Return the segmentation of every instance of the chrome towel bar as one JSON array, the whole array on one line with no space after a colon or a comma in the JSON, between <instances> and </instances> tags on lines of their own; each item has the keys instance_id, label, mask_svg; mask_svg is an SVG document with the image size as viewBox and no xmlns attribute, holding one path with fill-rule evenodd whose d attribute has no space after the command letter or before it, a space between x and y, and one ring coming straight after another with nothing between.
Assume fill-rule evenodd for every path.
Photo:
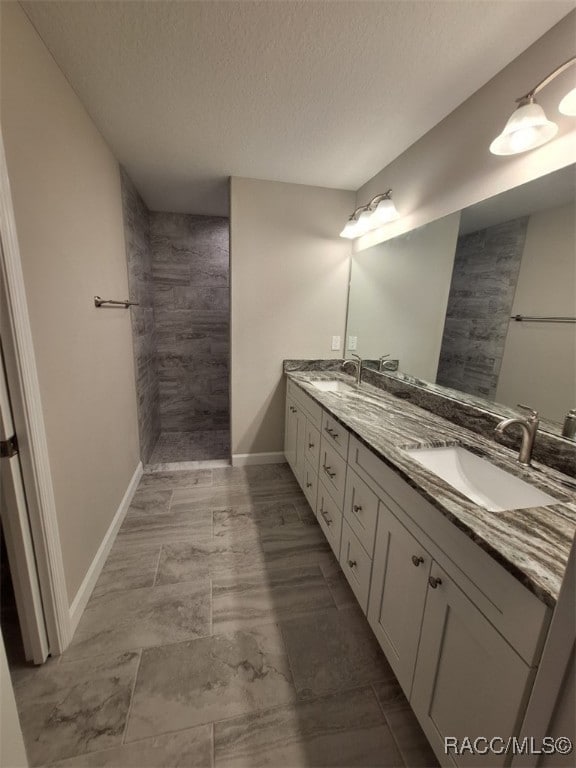
<instances>
[{"instance_id":1,"label":"chrome towel bar","mask_svg":"<svg viewBox=\"0 0 576 768\"><path fill-rule=\"evenodd\" d=\"M519 314L516 314L509 319L519 322L527 321L532 322L540 322L563 323L576 323L576 318L572 317L552 316L548 317L544 316L527 316Z\"/></svg>"},{"instance_id":2,"label":"chrome towel bar","mask_svg":"<svg viewBox=\"0 0 576 768\"><path fill-rule=\"evenodd\" d=\"M104 299L99 296L94 296L94 301L95 307L100 308L119 308L119 307L127 309L131 306L139 306L139 302L135 302L127 300L120 300Z\"/></svg>"}]
</instances>

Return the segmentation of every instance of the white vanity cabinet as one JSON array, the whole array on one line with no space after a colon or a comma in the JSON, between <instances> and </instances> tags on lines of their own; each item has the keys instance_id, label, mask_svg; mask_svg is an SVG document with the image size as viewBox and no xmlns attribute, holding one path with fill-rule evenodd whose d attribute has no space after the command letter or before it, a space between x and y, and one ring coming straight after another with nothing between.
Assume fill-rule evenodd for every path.
<instances>
[{"instance_id":1,"label":"white vanity cabinet","mask_svg":"<svg viewBox=\"0 0 576 768\"><path fill-rule=\"evenodd\" d=\"M517 735L534 679L551 612L541 601L402 478L293 383L288 386L285 453L368 620L442 766L503 766L509 764L510 756L494 754L444 754L444 738L507 737Z\"/></svg>"}]
</instances>

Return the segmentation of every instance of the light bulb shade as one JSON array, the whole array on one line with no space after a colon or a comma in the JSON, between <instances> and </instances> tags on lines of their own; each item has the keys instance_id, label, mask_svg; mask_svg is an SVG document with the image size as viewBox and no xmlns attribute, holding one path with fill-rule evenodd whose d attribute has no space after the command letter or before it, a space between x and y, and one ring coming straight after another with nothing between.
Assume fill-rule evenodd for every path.
<instances>
[{"instance_id":1,"label":"light bulb shade","mask_svg":"<svg viewBox=\"0 0 576 768\"><path fill-rule=\"evenodd\" d=\"M399 214L391 198L385 198L379 202L372 215L377 224L382 224L387 223L399 218Z\"/></svg>"},{"instance_id":2,"label":"light bulb shade","mask_svg":"<svg viewBox=\"0 0 576 768\"><path fill-rule=\"evenodd\" d=\"M353 239L359 236L358 227L358 222L354 218L350 218L347 222L343 229L340 233L340 237L349 239Z\"/></svg>"},{"instance_id":3,"label":"light bulb shade","mask_svg":"<svg viewBox=\"0 0 576 768\"><path fill-rule=\"evenodd\" d=\"M498 155L510 155L524 152L542 145L552 139L558 131L558 126L553 122L548 120L541 106L533 101L519 106L512 115L500 135L494 139L490 146L491 153Z\"/></svg>"},{"instance_id":4,"label":"light bulb shade","mask_svg":"<svg viewBox=\"0 0 576 768\"><path fill-rule=\"evenodd\" d=\"M374 228L375 223L373 218L373 214L371 210L367 209L362 212L359 216L357 221L357 225L358 237Z\"/></svg>"},{"instance_id":5,"label":"light bulb shade","mask_svg":"<svg viewBox=\"0 0 576 768\"><path fill-rule=\"evenodd\" d=\"M559 105L559 111L563 114L570 116L576 116L576 88L574 88L562 99Z\"/></svg>"}]
</instances>

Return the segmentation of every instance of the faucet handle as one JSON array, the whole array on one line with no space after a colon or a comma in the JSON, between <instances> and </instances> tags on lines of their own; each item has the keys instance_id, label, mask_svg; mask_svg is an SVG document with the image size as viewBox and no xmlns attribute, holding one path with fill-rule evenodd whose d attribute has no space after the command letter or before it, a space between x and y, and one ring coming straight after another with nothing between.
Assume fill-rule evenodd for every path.
<instances>
[{"instance_id":1,"label":"faucet handle","mask_svg":"<svg viewBox=\"0 0 576 768\"><path fill-rule=\"evenodd\" d=\"M537 420L539 417L539 412L531 407L523 404L518 403L517 406L518 407L522 409L530 412L530 418L533 420Z\"/></svg>"},{"instance_id":2,"label":"faucet handle","mask_svg":"<svg viewBox=\"0 0 576 768\"><path fill-rule=\"evenodd\" d=\"M381 356L380 356L379 360L382 361L389 357L391 355L388 353Z\"/></svg>"}]
</instances>

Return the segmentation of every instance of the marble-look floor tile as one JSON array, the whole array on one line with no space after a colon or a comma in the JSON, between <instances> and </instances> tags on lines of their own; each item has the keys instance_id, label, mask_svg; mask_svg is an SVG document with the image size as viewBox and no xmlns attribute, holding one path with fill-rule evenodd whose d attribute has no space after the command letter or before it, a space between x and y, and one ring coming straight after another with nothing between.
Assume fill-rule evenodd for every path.
<instances>
[{"instance_id":1,"label":"marble-look floor tile","mask_svg":"<svg viewBox=\"0 0 576 768\"><path fill-rule=\"evenodd\" d=\"M301 522L295 505L291 502L271 502L260 502L214 511L213 515L214 527L214 536L225 541L248 537L258 538L262 530Z\"/></svg>"},{"instance_id":2,"label":"marble-look floor tile","mask_svg":"<svg viewBox=\"0 0 576 768\"><path fill-rule=\"evenodd\" d=\"M220 632L272 623L324 610L334 605L331 595L319 566L310 566L302 568L278 569L241 574L233 574L214 578L212 584L212 617L214 632Z\"/></svg>"},{"instance_id":3,"label":"marble-look floor tile","mask_svg":"<svg viewBox=\"0 0 576 768\"><path fill-rule=\"evenodd\" d=\"M406 766L413 768L438 768L439 764L412 710L409 707L386 712L385 716L388 723L398 745Z\"/></svg>"},{"instance_id":4,"label":"marble-look floor tile","mask_svg":"<svg viewBox=\"0 0 576 768\"><path fill-rule=\"evenodd\" d=\"M161 544L180 541L187 539L202 541L212 538L212 512L203 504L190 507L172 507L169 513L127 516L119 530L117 542L125 544Z\"/></svg>"},{"instance_id":5,"label":"marble-look floor tile","mask_svg":"<svg viewBox=\"0 0 576 768\"><path fill-rule=\"evenodd\" d=\"M29 760L32 765L41 765L84 752L104 749L121 744L129 707L131 694L140 656L140 652L128 652L117 655L110 653L74 662L64 660L59 664L35 668L34 673L13 683Z\"/></svg>"},{"instance_id":6,"label":"marble-look floor tile","mask_svg":"<svg viewBox=\"0 0 576 768\"><path fill-rule=\"evenodd\" d=\"M305 768L309 767L342 768L374 768L387 766L397 768L402 765L400 754L371 690L366 688L343 692L335 695L246 715L220 723L216 723L214 736L215 768Z\"/></svg>"},{"instance_id":7,"label":"marble-look floor tile","mask_svg":"<svg viewBox=\"0 0 576 768\"><path fill-rule=\"evenodd\" d=\"M302 566L306 564L319 564L332 558L332 551L320 527L315 527L308 525L296 524L262 530L260 539L267 563L277 567L291 567Z\"/></svg>"},{"instance_id":8,"label":"marble-look floor tile","mask_svg":"<svg viewBox=\"0 0 576 768\"><path fill-rule=\"evenodd\" d=\"M91 596L89 605L101 596L110 592L134 589L153 586L160 553L160 545L148 546L126 546L116 542L109 554Z\"/></svg>"},{"instance_id":9,"label":"marble-look floor tile","mask_svg":"<svg viewBox=\"0 0 576 768\"><path fill-rule=\"evenodd\" d=\"M385 714L401 709L402 710L410 709L409 703L395 675L386 680L373 684L374 690L381 707Z\"/></svg>"},{"instance_id":10,"label":"marble-look floor tile","mask_svg":"<svg viewBox=\"0 0 576 768\"><path fill-rule=\"evenodd\" d=\"M272 483L253 487L243 486L221 486L201 488L175 489L173 495L171 508L174 510L192 508L201 504L207 505L213 509L254 504L273 501L287 503L301 500L302 492L297 485L280 484L276 486Z\"/></svg>"},{"instance_id":11,"label":"marble-look floor tile","mask_svg":"<svg viewBox=\"0 0 576 768\"><path fill-rule=\"evenodd\" d=\"M155 584L159 585L190 581L200 578L212 578L218 575L227 574L231 576L249 571L257 567L264 567L262 554L257 541L244 537L237 540L224 541L220 539L207 539L203 541L188 541L163 545L159 561Z\"/></svg>"},{"instance_id":12,"label":"marble-look floor tile","mask_svg":"<svg viewBox=\"0 0 576 768\"><path fill-rule=\"evenodd\" d=\"M210 633L210 582L206 579L192 582L162 586L151 589L135 589L103 595L87 608L81 619L71 644L64 654L65 658L85 658L95 654L160 645L205 636Z\"/></svg>"},{"instance_id":13,"label":"marble-look floor tile","mask_svg":"<svg viewBox=\"0 0 576 768\"><path fill-rule=\"evenodd\" d=\"M165 489L170 490L192 488L200 486L208 486L212 485L212 469L202 469L190 471L158 472L144 473L141 479L138 487L139 489L148 488L159 490Z\"/></svg>"},{"instance_id":14,"label":"marble-look floor tile","mask_svg":"<svg viewBox=\"0 0 576 768\"><path fill-rule=\"evenodd\" d=\"M309 616L282 623L281 628L286 644L299 697L308 698L389 679L394 676L361 610L357 606L348 608L327 610L315 616Z\"/></svg>"},{"instance_id":15,"label":"marble-look floor tile","mask_svg":"<svg viewBox=\"0 0 576 768\"><path fill-rule=\"evenodd\" d=\"M102 751L81 755L54 763L50 768L212 768L212 725L204 725L194 728L150 738Z\"/></svg>"},{"instance_id":16,"label":"marble-look floor tile","mask_svg":"<svg viewBox=\"0 0 576 768\"><path fill-rule=\"evenodd\" d=\"M272 625L243 632L213 636L189 642L144 650L135 688L126 737L128 741L224 719L293 701L295 693L284 645L278 628Z\"/></svg>"},{"instance_id":17,"label":"marble-look floor tile","mask_svg":"<svg viewBox=\"0 0 576 768\"><path fill-rule=\"evenodd\" d=\"M213 483L215 486L220 485L232 486L241 485L266 485L272 483L286 483L291 485L296 482L293 474L287 464L270 464L266 465L252 465L241 467L231 467L213 470Z\"/></svg>"},{"instance_id":18,"label":"marble-look floor tile","mask_svg":"<svg viewBox=\"0 0 576 768\"><path fill-rule=\"evenodd\" d=\"M172 495L172 490L168 489L156 489L152 487L139 485L132 499L127 512L127 516L134 516L148 514L156 514L168 512Z\"/></svg>"},{"instance_id":19,"label":"marble-look floor tile","mask_svg":"<svg viewBox=\"0 0 576 768\"><path fill-rule=\"evenodd\" d=\"M336 606L340 608L357 605L357 600L336 558L332 557L321 564L322 570L328 586L332 594Z\"/></svg>"}]
</instances>

